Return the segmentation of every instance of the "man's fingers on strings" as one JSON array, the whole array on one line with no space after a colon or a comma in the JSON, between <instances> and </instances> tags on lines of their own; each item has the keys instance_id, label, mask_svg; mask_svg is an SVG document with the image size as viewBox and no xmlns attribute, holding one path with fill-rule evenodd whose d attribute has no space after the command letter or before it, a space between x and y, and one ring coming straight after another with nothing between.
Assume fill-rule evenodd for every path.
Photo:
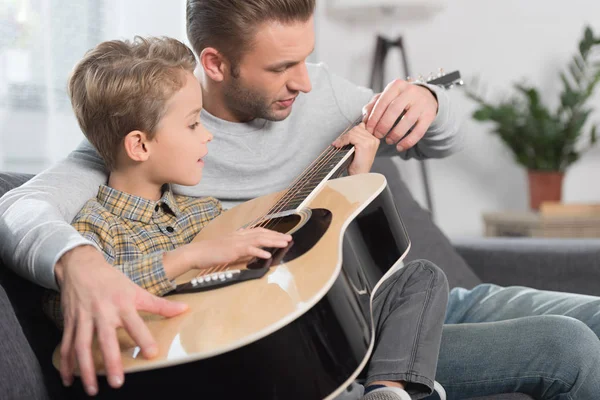
<instances>
[{"instance_id":1,"label":"man's fingers on strings","mask_svg":"<svg viewBox=\"0 0 600 400\"><path fill-rule=\"evenodd\" d=\"M406 114L408 112L410 99L406 96L402 95L392 101L392 102L388 107L384 115L382 116L374 129L374 136L381 139L389 135L390 132L396 125Z\"/></svg>"},{"instance_id":2,"label":"man's fingers on strings","mask_svg":"<svg viewBox=\"0 0 600 400\"><path fill-rule=\"evenodd\" d=\"M420 114L417 110L409 109L402 117L398 123L387 136L385 140L388 145L397 144L403 137L407 135L411 128L414 129L415 124L417 123L420 116Z\"/></svg>"},{"instance_id":3,"label":"man's fingers on strings","mask_svg":"<svg viewBox=\"0 0 600 400\"><path fill-rule=\"evenodd\" d=\"M374 106L381 95L381 93L377 94L372 98L370 102L365 105L362 110L363 120L362 120L364 124L366 124L369 119ZM366 125L365 127L367 130Z\"/></svg>"},{"instance_id":4,"label":"man's fingers on strings","mask_svg":"<svg viewBox=\"0 0 600 400\"><path fill-rule=\"evenodd\" d=\"M412 130L408 135L398 142L396 146L398 151L403 151L411 148L415 146L424 135L426 131L428 124L420 120L412 129Z\"/></svg>"},{"instance_id":5,"label":"man's fingers on strings","mask_svg":"<svg viewBox=\"0 0 600 400\"><path fill-rule=\"evenodd\" d=\"M377 101L366 124L367 130L377 136L375 128L391 103L401 94L408 83L404 81L397 79L388 84Z\"/></svg>"}]
</instances>

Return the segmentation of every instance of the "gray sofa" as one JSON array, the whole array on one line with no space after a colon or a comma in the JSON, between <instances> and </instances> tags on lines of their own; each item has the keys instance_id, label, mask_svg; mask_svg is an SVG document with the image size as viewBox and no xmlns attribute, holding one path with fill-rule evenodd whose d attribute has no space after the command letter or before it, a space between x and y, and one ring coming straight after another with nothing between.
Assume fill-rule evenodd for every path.
<instances>
[{"instance_id":1,"label":"gray sofa","mask_svg":"<svg viewBox=\"0 0 600 400\"><path fill-rule=\"evenodd\" d=\"M600 240L544 240L522 239L478 239L451 243L432 221L428 213L417 204L404 184L394 163L388 159L378 159L373 169L386 175L388 182L408 230L413 246L408 256L409 260L424 258L432 261L444 269L451 287L459 286L470 288L482 282L489 282L504 285L524 285L537 288L600 295L600 289L594 284L600 281ZM59 334L40 317L36 307L32 306L31 299L38 295L38 288L16 276L6 268L0 265L0 351L4 355L12 349L25 349L19 353L20 361L0 357L0 398L42 398L45 389L54 398L65 398L58 376L49 362L53 344L59 340ZM0 196L16 183L30 178L24 174L0 174ZM479 398L478 400L532 400L529 396L518 394L506 394ZM19 320L21 329L9 322ZM39 340L41 331L47 340ZM8 298L12 304L12 310L8 305ZM30 347L24 338L29 338Z\"/></svg>"}]
</instances>

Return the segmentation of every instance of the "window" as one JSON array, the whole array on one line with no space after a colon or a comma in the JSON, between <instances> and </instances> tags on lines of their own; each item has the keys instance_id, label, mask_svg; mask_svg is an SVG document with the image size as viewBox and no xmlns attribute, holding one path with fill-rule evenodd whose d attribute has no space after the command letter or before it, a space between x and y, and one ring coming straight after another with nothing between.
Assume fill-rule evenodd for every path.
<instances>
[{"instance_id":1,"label":"window","mask_svg":"<svg viewBox=\"0 0 600 400\"><path fill-rule=\"evenodd\" d=\"M130 39L135 35L167 35L183 40L185 36L185 2L167 2L160 0L80 0L76 2L68 0L3 0L0 4L0 170L36 173L66 156L83 138L72 112L66 92L66 86L69 73L77 61L92 47L103 40L122 38Z\"/></svg>"}]
</instances>

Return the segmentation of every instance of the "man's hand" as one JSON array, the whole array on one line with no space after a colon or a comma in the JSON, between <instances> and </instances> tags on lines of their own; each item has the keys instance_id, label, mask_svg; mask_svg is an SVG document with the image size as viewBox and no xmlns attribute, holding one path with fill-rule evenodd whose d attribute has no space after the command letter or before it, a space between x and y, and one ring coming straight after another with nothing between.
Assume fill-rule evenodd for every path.
<instances>
[{"instance_id":1,"label":"man's hand","mask_svg":"<svg viewBox=\"0 0 600 400\"><path fill-rule=\"evenodd\" d=\"M382 93L376 95L363 109L364 121L366 125L366 129L379 139L386 137L386 143L396 145L398 151L403 151L415 146L425 133L437 115L438 103L434 95L427 88L401 80L395 80L388 84ZM406 111L400 122L391 130L396 120ZM408 135L404 137L411 128L412 130Z\"/></svg>"},{"instance_id":2,"label":"man's hand","mask_svg":"<svg viewBox=\"0 0 600 400\"><path fill-rule=\"evenodd\" d=\"M355 147L355 152L353 160L348 168L349 175L353 175L363 173L368 173L372 166L379 146L380 140L367 131L364 123L361 123L333 142L334 147L340 148L348 144L353 144Z\"/></svg>"},{"instance_id":3,"label":"man's hand","mask_svg":"<svg viewBox=\"0 0 600 400\"><path fill-rule=\"evenodd\" d=\"M61 290L61 299L64 318L64 329L60 352L60 373L64 384L68 387L72 383L75 358L77 360L86 392L90 395L96 395L98 388L91 349L93 334L97 334L104 361L109 384L116 389L124 383L124 376L116 330L120 327L124 327L132 338L140 347L143 355L148 358L156 357L158 351L156 343L137 311L145 311L167 317L178 315L188 308L186 304L172 302L152 295L132 282L124 275L106 262L100 252L91 246L82 246L74 249L62 256L55 268L56 277Z\"/></svg>"}]
</instances>

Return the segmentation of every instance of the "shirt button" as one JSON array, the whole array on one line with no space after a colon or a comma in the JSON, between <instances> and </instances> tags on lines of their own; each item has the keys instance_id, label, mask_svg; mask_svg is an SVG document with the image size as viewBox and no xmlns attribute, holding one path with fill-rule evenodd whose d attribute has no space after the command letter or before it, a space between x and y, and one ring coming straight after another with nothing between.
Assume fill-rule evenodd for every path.
<instances>
[{"instance_id":1,"label":"shirt button","mask_svg":"<svg viewBox=\"0 0 600 400\"><path fill-rule=\"evenodd\" d=\"M154 209L156 213L157 212L159 211L159 205L156 205Z\"/></svg>"},{"instance_id":2,"label":"shirt button","mask_svg":"<svg viewBox=\"0 0 600 400\"><path fill-rule=\"evenodd\" d=\"M170 226L169 226L165 229L170 233L174 232L174 228Z\"/></svg>"}]
</instances>

